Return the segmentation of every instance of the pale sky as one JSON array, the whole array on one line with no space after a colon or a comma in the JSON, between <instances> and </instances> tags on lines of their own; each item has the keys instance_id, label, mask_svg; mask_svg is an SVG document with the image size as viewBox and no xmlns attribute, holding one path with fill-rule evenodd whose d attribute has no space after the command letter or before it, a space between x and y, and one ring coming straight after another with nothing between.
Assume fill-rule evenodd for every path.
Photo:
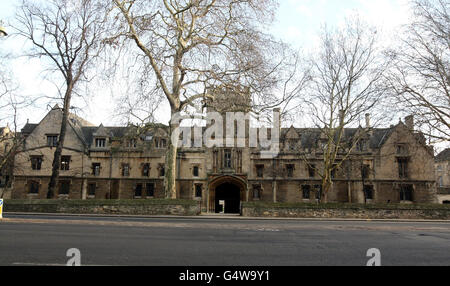
<instances>
[{"instance_id":1,"label":"pale sky","mask_svg":"<svg viewBox=\"0 0 450 286\"><path fill-rule=\"evenodd\" d=\"M408 0L280 0L280 6L275 23L271 30L273 34L287 42L296 48L307 52L313 50L317 40L317 36L321 28L325 24L329 27L337 26L343 23L345 18L357 13L371 25L376 26L385 43L389 43L399 27L409 20ZM11 68L20 84L20 94L31 95L43 94L54 95L55 90L52 84L47 82L41 78L42 70L39 59L32 59L21 58L14 61ZM107 92L99 91L87 105L82 116L87 120L97 125L101 123L108 125L120 124L113 112L115 104ZM31 108L20 114L19 121L19 129L25 124L28 118L32 123L38 123L47 112L48 101L42 100L38 108ZM4 21L6 28L8 22L14 15L14 6L19 4L22 0L2 0L0 6L0 19ZM1 52L18 51L24 46L17 38L8 37L0 39L0 48ZM74 104L78 106L86 106L84 102L75 100ZM162 112L160 120L164 123L167 119ZM0 122L0 126L6 125L6 122Z\"/></svg>"}]
</instances>

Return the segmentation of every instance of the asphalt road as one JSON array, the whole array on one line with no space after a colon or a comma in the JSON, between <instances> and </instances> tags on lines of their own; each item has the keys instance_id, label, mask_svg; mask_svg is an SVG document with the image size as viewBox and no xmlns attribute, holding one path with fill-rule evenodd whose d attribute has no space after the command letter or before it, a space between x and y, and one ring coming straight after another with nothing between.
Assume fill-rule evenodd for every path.
<instances>
[{"instance_id":1,"label":"asphalt road","mask_svg":"<svg viewBox=\"0 0 450 286\"><path fill-rule=\"evenodd\" d=\"M166 266L354 266L365 266L370 257L366 257L368 249L376 248L381 251L381 262L383 266L404 266L441 265L450 266L450 223L427 222L312 221L302 220L268 220L205 218L142 218L84 217L10 215L6 214L4 220L0 222L0 265L65 265L70 258L66 256L67 250L73 248L81 250L81 265Z\"/></svg>"}]
</instances>

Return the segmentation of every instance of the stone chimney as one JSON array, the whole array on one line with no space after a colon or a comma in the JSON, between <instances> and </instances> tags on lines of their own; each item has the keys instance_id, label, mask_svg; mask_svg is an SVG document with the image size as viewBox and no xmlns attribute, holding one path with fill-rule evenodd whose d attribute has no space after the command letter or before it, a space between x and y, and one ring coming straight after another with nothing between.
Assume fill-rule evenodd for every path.
<instances>
[{"instance_id":1,"label":"stone chimney","mask_svg":"<svg viewBox=\"0 0 450 286\"><path fill-rule=\"evenodd\" d=\"M371 128L370 119L370 114L368 113L366 114L365 115L366 127L367 129Z\"/></svg>"},{"instance_id":2,"label":"stone chimney","mask_svg":"<svg viewBox=\"0 0 450 286\"><path fill-rule=\"evenodd\" d=\"M275 124L279 131L281 131L281 110L280 108L277 108L273 109L273 119L272 119L274 124ZM275 125L274 126L275 128Z\"/></svg>"},{"instance_id":3,"label":"stone chimney","mask_svg":"<svg viewBox=\"0 0 450 286\"><path fill-rule=\"evenodd\" d=\"M414 116L412 115L405 117L405 124L410 131L414 131Z\"/></svg>"}]
</instances>

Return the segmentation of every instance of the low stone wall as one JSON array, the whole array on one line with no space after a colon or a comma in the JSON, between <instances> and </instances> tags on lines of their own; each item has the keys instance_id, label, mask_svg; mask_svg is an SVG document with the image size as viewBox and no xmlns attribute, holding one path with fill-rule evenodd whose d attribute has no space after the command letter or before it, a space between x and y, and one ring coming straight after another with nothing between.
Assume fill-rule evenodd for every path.
<instances>
[{"instance_id":1,"label":"low stone wall","mask_svg":"<svg viewBox=\"0 0 450 286\"><path fill-rule=\"evenodd\" d=\"M347 219L414 219L437 220L450 220L450 208L437 205L418 206L414 205L408 206L371 206L357 205L335 206L317 205L313 206L309 205L296 206L288 205L284 206L279 204L275 205L265 204L261 205L253 204L243 204L242 209L242 216L251 217L271 217L294 218L313 218L334 219L338 218Z\"/></svg>"},{"instance_id":2,"label":"low stone wall","mask_svg":"<svg viewBox=\"0 0 450 286\"><path fill-rule=\"evenodd\" d=\"M195 216L200 214L200 207L198 203L194 201L170 200L144 200L140 201L136 200L88 200L84 201L72 200L5 200L4 205L4 212L22 212L45 213L89 214L101 214L130 215L164 215L187 216Z\"/></svg>"}]
</instances>

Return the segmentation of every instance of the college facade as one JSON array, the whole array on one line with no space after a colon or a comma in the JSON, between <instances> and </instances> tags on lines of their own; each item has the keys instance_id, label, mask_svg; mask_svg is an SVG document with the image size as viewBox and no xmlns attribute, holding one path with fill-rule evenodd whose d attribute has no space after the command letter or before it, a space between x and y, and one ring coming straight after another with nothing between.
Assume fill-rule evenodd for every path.
<instances>
[{"instance_id":1,"label":"college facade","mask_svg":"<svg viewBox=\"0 0 450 286\"><path fill-rule=\"evenodd\" d=\"M239 213L241 202L261 201L266 202L315 202L320 194L322 181L319 171L323 162L322 144L325 138L320 129L278 128L280 132L279 151L273 158L263 156L260 148L194 147L179 149L176 163L177 199L198 200L203 212L214 212ZM152 125L146 132L140 132L134 127L117 127L95 126L72 114L69 121L62 155L58 190L54 198L65 199L145 199L164 198L165 155L168 142L168 128L163 125ZM412 118L388 128L372 128L368 116L365 127L344 130L345 141L351 142L358 136L358 143L348 158L333 174L333 186L328 196L328 202L373 203L436 203L436 190L433 147L426 145L423 135L414 132ZM11 197L15 199L45 199L51 172L53 156L58 139L63 110L56 106L37 124L27 123L22 130L23 143L14 161L14 176ZM245 138L246 142L251 132L247 130Z\"/></svg>"}]
</instances>

